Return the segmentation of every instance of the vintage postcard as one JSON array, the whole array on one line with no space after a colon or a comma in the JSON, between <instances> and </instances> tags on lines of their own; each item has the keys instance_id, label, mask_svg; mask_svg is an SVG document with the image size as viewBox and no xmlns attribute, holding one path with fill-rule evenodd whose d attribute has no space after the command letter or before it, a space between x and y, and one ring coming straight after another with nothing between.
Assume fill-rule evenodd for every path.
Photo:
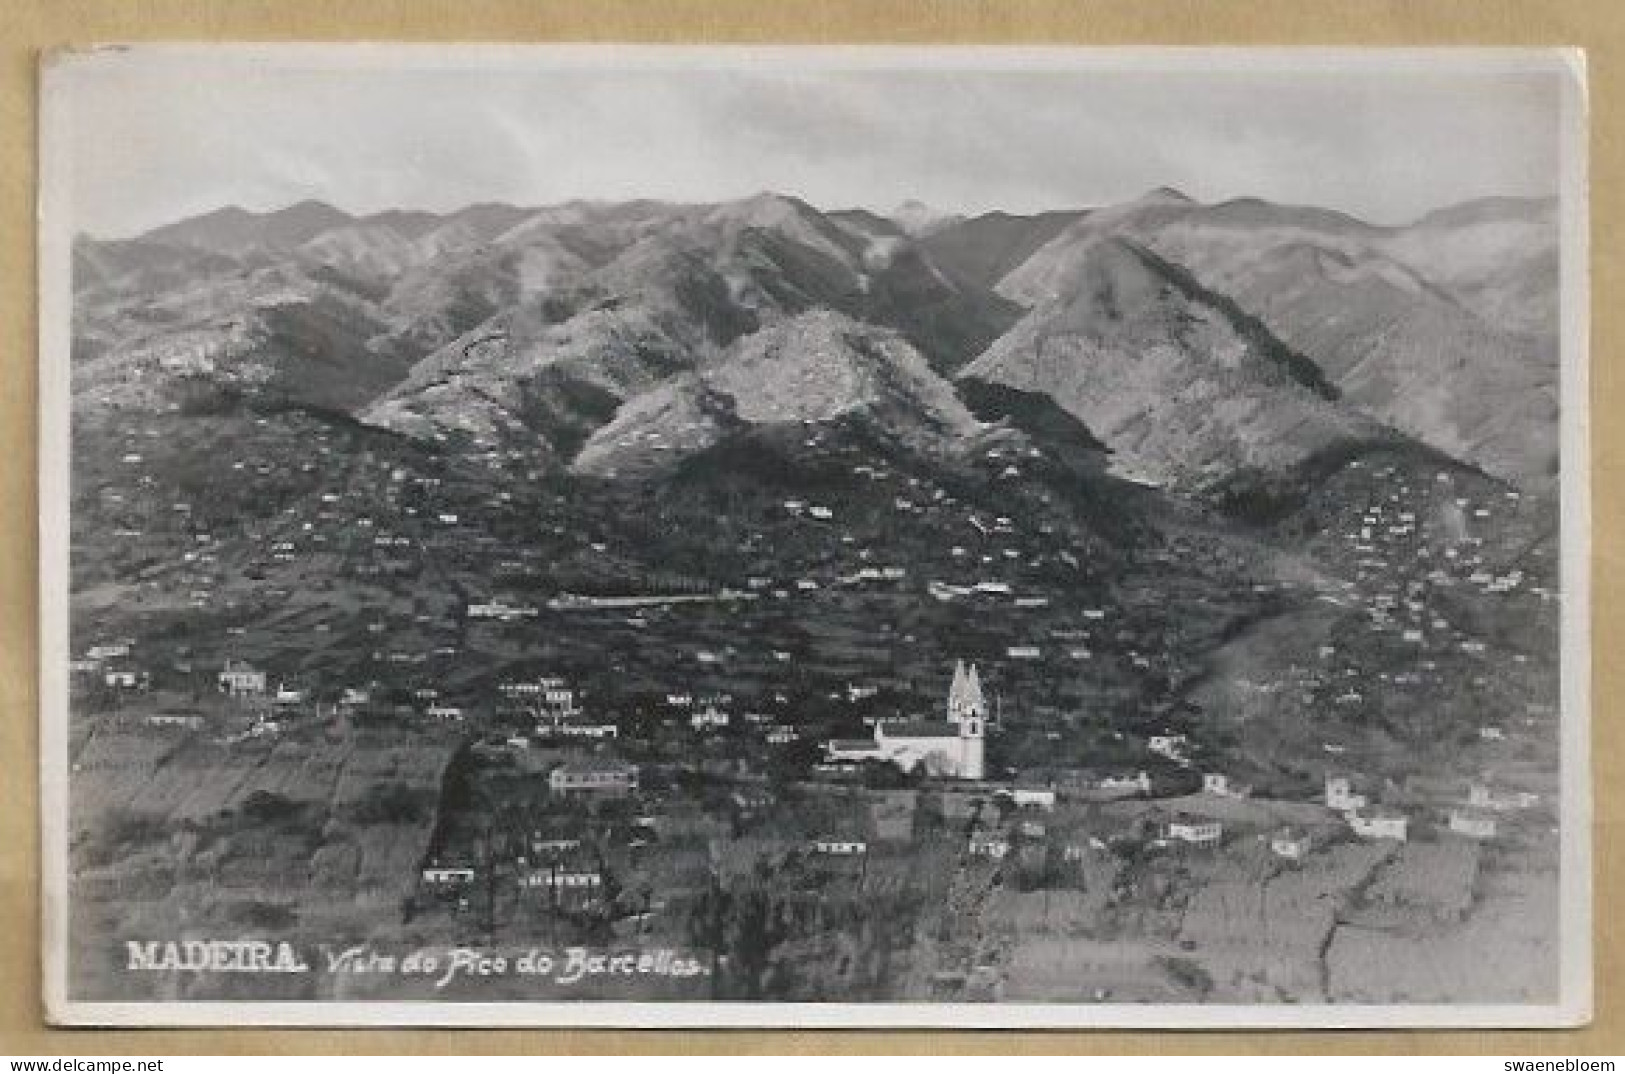
<instances>
[{"instance_id":1,"label":"vintage postcard","mask_svg":"<svg viewBox=\"0 0 1625 1074\"><path fill-rule=\"evenodd\" d=\"M72 1024L1011 1026L1573 1025L1590 1017L1584 61L1576 52L1510 50L1392 51L182 45L90 48L46 57L42 73L41 477L46 984L50 1017Z\"/></svg>"}]
</instances>

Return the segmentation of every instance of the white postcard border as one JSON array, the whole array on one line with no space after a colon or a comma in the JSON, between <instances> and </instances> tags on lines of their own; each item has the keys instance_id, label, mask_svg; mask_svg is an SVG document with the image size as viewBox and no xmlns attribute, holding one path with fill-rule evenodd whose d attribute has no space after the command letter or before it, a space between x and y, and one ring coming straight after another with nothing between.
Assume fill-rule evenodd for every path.
<instances>
[{"instance_id":1,"label":"white postcard border","mask_svg":"<svg viewBox=\"0 0 1625 1074\"><path fill-rule=\"evenodd\" d=\"M1573 1027L1592 1018L1592 927L1590 699L1591 571L1589 416L1589 278L1585 56L1581 50L1544 48L1097 48L946 46L679 46L591 44L263 44L161 43L62 51L43 58L40 77L39 192L39 413L41 925L46 1018L58 1025L168 1027L443 1027L802 1028L1247 1029ZM1322 71L1331 66L1366 71L1403 70L1566 73L1563 110L1561 419L1562 431L1561 908L1560 999L1552 1004L1505 1005L1437 1004L1398 1005L1038 1004L659 1002L207 1002L91 1003L68 996L68 742L71 252L70 71L85 62L144 63L216 55L344 69L384 66L403 69L503 66L642 69L737 68L841 70L937 69L1038 70Z\"/></svg>"}]
</instances>

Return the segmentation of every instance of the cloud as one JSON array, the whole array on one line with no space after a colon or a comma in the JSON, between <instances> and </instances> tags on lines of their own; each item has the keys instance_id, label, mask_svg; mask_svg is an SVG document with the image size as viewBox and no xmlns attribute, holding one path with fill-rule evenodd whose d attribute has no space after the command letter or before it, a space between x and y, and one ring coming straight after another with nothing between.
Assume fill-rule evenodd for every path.
<instances>
[{"instance_id":1,"label":"cloud","mask_svg":"<svg viewBox=\"0 0 1625 1074\"><path fill-rule=\"evenodd\" d=\"M1540 195L1557 190L1560 76L1554 63L1268 62L1268 54L1214 53L1129 63L1116 53L1090 53L990 64L947 51L933 67L907 52L901 61L808 51L771 54L598 53L598 64L579 52L158 48L85 57L54 72L52 87L66 91L75 226L94 234L128 234L227 203L261 210L315 197L357 212L403 207L443 210L482 200L538 205L579 198L705 201L777 189L822 205L885 209L912 197L955 211L1026 210L1117 202L1159 185L1174 185L1205 201L1246 195L1339 208L1378 222L1400 222L1444 204L1491 194Z\"/></svg>"}]
</instances>

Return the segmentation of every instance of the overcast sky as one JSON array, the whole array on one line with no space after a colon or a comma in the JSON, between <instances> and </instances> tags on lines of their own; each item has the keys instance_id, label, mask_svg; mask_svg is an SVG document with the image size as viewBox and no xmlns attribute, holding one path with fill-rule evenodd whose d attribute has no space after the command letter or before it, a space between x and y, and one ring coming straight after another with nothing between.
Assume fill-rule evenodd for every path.
<instances>
[{"instance_id":1,"label":"overcast sky","mask_svg":"<svg viewBox=\"0 0 1625 1074\"><path fill-rule=\"evenodd\" d=\"M59 123L76 231L118 237L230 203L261 211L314 197L355 213L392 208L451 209L482 200L539 206L578 198L713 201L770 190L797 195L820 207L890 208L910 197L955 212L1092 206L1132 198L1156 186L1170 185L1206 202L1244 195L1338 208L1377 223L1402 223L1438 206L1487 195L1547 195L1558 189L1560 69L1550 56L1428 57L1332 64L1326 55L1182 54L1135 61L1121 53L951 53L934 69L919 53L691 53L425 49L376 49L344 50L140 49L77 57L52 71L47 89L68 91L46 122Z\"/></svg>"}]
</instances>

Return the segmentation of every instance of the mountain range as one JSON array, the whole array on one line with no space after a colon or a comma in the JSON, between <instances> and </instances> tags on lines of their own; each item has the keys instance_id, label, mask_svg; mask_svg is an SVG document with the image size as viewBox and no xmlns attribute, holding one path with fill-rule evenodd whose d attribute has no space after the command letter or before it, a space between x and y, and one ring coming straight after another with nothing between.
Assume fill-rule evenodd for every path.
<instances>
[{"instance_id":1,"label":"mountain range","mask_svg":"<svg viewBox=\"0 0 1625 1074\"><path fill-rule=\"evenodd\" d=\"M537 466L609 479L660 474L757 427L857 423L927 456L966 450L988 424L1024 420L984 405L1004 393L1064 414L1120 475L1197 496L1248 479L1274 481L1336 454L1409 442L1520 487L1548 487L1557 469L1557 221L1554 201L1495 198L1442 209L1403 227L1377 227L1336 211L1242 199L1207 205L1165 188L1126 204L1028 215L955 216L909 202L890 215L855 209L827 211L776 193L716 204L578 202L540 209L484 204L445 214L401 210L358 216L313 201L262 214L229 207L122 240L78 239L74 249L73 379L79 412L187 407L225 392L328 409L424 443L525 453Z\"/></svg>"}]
</instances>

